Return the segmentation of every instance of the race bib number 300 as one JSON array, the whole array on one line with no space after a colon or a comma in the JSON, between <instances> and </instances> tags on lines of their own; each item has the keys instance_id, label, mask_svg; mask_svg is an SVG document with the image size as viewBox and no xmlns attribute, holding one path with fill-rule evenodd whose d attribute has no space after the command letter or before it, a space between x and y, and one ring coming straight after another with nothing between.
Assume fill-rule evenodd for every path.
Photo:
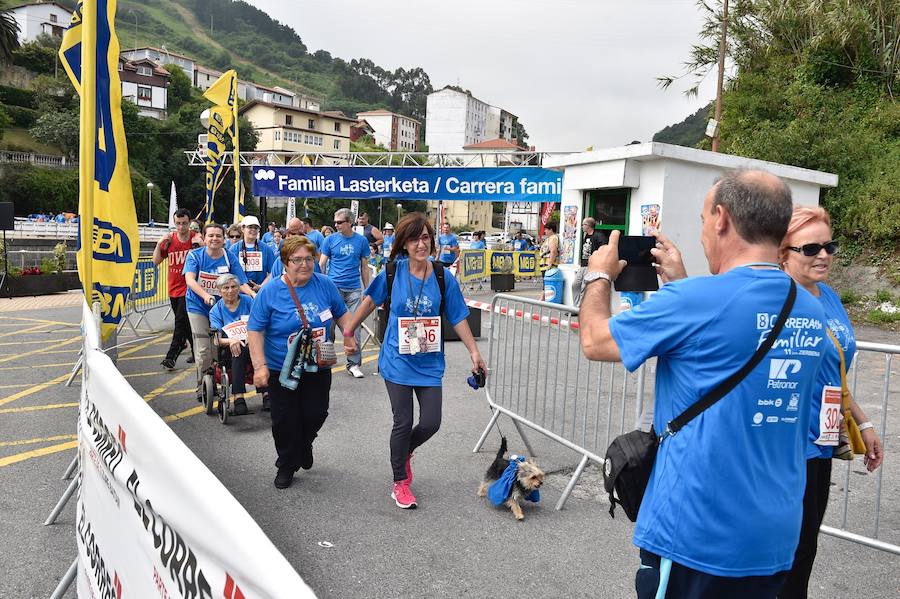
<instances>
[{"instance_id":1,"label":"race bib number 300","mask_svg":"<svg viewBox=\"0 0 900 599\"><path fill-rule=\"evenodd\" d=\"M238 320L222 327L222 329L228 338L241 341L245 341L247 338L247 322L244 320Z\"/></svg>"},{"instance_id":2,"label":"race bib number 300","mask_svg":"<svg viewBox=\"0 0 900 599\"><path fill-rule=\"evenodd\" d=\"M219 296L221 295L216 285L216 281L220 275L202 271L199 274L198 282L203 290L212 295Z\"/></svg>"},{"instance_id":3,"label":"race bib number 300","mask_svg":"<svg viewBox=\"0 0 900 599\"><path fill-rule=\"evenodd\" d=\"M427 317L423 318L401 317L398 321L399 354L404 355L414 355L418 353L428 353L440 351L441 331L441 317ZM414 334L417 339L412 339Z\"/></svg>"},{"instance_id":4,"label":"race bib number 300","mask_svg":"<svg viewBox=\"0 0 900 599\"><path fill-rule=\"evenodd\" d=\"M824 386L822 393L822 399L819 417L819 427L820 433L818 438L815 443L822 446L837 446L839 441L840 426L842 418L841 407L842 391L840 387L828 386Z\"/></svg>"}]
</instances>

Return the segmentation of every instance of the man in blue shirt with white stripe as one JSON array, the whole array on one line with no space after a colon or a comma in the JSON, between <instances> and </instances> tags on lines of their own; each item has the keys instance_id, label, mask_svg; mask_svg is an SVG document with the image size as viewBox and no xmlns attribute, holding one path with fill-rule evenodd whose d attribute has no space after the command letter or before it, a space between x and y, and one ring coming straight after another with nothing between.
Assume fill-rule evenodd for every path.
<instances>
[{"instance_id":1,"label":"man in blue shirt with white stripe","mask_svg":"<svg viewBox=\"0 0 900 599\"><path fill-rule=\"evenodd\" d=\"M776 597L791 566L799 537L805 481L805 445L810 409L790 400L793 393L802 398L810 396L827 342L822 304L800 287L784 328L763 360L723 397L685 425L676 435L663 435L639 512L633 542L640 550L641 565L634 582L639 599L661 596L703 598L721 597L755 599ZM622 361L631 372L651 357L657 357L654 416L654 431L665 431L668 423L743 367L769 333L787 297L791 281L778 267L778 252L792 214L791 192L783 181L761 170L742 170L726 173L707 194L701 214L701 241L713 276L687 278L678 250L661 234L653 253L664 287L643 303L610 319L610 287L625 265L618 258L618 232L590 256L585 276L586 288L580 314L581 347L589 360Z\"/></svg>"}]
</instances>

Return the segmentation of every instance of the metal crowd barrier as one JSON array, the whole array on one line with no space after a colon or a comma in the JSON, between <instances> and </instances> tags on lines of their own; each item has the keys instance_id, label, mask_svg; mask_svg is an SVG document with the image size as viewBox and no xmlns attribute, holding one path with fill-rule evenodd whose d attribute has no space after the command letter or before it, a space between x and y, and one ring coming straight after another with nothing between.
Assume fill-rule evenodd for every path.
<instances>
[{"instance_id":1,"label":"metal crowd barrier","mask_svg":"<svg viewBox=\"0 0 900 599\"><path fill-rule=\"evenodd\" d=\"M523 431L522 424L579 453L582 457L555 508L562 508L590 460L602 465L606 449L614 437L635 427L640 418L645 390L645 365L634 373L628 373L621 364L593 362L585 358L580 347L578 328L578 308L533 300L506 294L497 294L491 304L491 320L488 357L489 376L486 391L493 414L473 451L478 452L501 414L510 417L531 455L535 453Z\"/></svg>"},{"instance_id":2,"label":"metal crowd barrier","mask_svg":"<svg viewBox=\"0 0 900 599\"><path fill-rule=\"evenodd\" d=\"M900 345L874 343L859 341L857 347L858 351L851 367L851 392L871 420L882 442L885 453L885 461L877 471L867 474L860 455L844 464L842 474L840 464L833 462L831 507L820 530L825 534L891 553L900 555L900 510L893 501L894 510L887 514L882 513L884 495L891 499L900 495L900 465L897 461L898 453L888 454L888 426L892 376L893 358L900 353ZM860 368L867 374L876 374L883 369L880 383L867 376L861 381ZM895 428L897 418L895 405L893 415Z\"/></svg>"},{"instance_id":3,"label":"metal crowd barrier","mask_svg":"<svg viewBox=\"0 0 900 599\"><path fill-rule=\"evenodd\" d=\"M120 324L120 329L126 325L130 326L137 336L137 329L146 319L146 314L151 310L159 308L171 308L168 292L168 264L166 260L159 265L154 264L151 256L140 256L136 264L135 274L126 312ZM137 316L137 321L132 321L132 316Z\"/></svg>"}]
</instances>

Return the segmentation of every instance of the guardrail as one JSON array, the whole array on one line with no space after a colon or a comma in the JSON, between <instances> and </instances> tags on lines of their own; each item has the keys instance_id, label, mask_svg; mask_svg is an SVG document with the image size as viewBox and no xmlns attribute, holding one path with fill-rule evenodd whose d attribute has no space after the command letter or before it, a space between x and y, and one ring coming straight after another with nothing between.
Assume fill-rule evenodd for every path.
<instances>
[{"instance_id":1,"label":"guardrail","mask_svg":"<svg viewBox=\"0 0 900 599\"><path fill-rule=\"evenodd\" d=\"M65 156L36 154L27 152L21 152L6 150L0 150L0 163L9 163L30 164L38 166L65 168L78 168L79 161L67 160Z\"/></svg>"},{"instance_id":2,"label":"guardrail","mask_svg":"<svg viewBox=\"0 0 900 599\"><path fill-rule=\"evenodd\" d=\"M55 252L47 250L19 250L9 249L7 252L7 262L10 267L16 267L23 270L26 268L36 267L40 267L43 259L48 257L55 258ZM66 265L64 270L77 270L76 254L75 250L66 250Z\"/></svg>"},{"instance_id":3,"label":"guardrail","mask_svg":"<svg viewBox=\"0 0 900 599\"><path fill-rule=\"evenodd\" d=\"M39 239L74 240L78 238L79 223L64 223L31 221L25 218L17 217L14 224L15 228L13 232L7 232L7 238L18 239L34 238ZM151 227L139 225L139 237L141 241L157 241L164 237L170 230L166 227Z\"/></svg>"},{"instance_id":4,"label":"guardrail","mask_svg":"<svg viewBox=\"0 0 900 599\"><path fill-rule=\"evenodd\" d=\"M489 432L502 414L511 418L530 454L535 454L523 430L522 424L581 454L580 461L556 505L556 510L562 508L589 461L602 465L606 449L616 435L635 427L643 406L646 364L634 373L628 373L620 363L604 363L588 361L581 352L578 330L578 308L543 302L506 294L497 294L491 304L491 321L488 356L489 377L486 392L493 414L472 452L479 452Z\"/></svg>"},{"instance_id":5,"label":"guardrail","mask_svg":"<svg viewBox=\"0 0 900 599\"><path fill-rule=\"evenodd\" d=\"M128 324L137 335L137 328L145 321L147 312L154 309L171 307L168 292L168 262L164 260L160 265L153 264L152 256L140 256L136 264L135 274L128 303L125 313L120 324L120 329ZM131 318L137 315L137 319L134 323Z\"/></svg>"}]
</instances>

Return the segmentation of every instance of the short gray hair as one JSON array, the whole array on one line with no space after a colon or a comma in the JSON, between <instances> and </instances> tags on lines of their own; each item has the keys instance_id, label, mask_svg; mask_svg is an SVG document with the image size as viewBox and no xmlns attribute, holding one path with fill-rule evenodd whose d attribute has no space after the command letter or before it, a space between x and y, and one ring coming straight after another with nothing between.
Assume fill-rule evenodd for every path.
<instances>
[{"instance_id":1,"label":"short gray hair","mask_svg":"<svg viewBox=\"0 0 900 599\"><path fill-rule=\"evenodd\" d=\"M335 218L338 219L352 222L353 218L353 214L351 210L347 208L340 208L335 213Z\"/></svg>"},{"instance_id":2,"label":"short gray hair","mask_svg":"<svg viewBox=\"0 0 900 599\"><path fill-rule=\"evenodd\" d=\"M215 283L216 287L221 290L227 284L233 280L237 286L240 287L238 279L234 274L230 273L224 273L217 278Z\"/></svg>"},{"instance_id":3,"label":"short gray hair","mask_svg":"<svg viewBox=\"0 0 900 599\"><path fill-rule=\"evenodd\" d=\"M711 207L714 213L716 206L720 205L726 208L740 237L752 244L770 244L780 247L791 219L793 207L790 188L780 178L758 169L738 169L729 171L717 181Z\"/></svg>"}]
</instances>

